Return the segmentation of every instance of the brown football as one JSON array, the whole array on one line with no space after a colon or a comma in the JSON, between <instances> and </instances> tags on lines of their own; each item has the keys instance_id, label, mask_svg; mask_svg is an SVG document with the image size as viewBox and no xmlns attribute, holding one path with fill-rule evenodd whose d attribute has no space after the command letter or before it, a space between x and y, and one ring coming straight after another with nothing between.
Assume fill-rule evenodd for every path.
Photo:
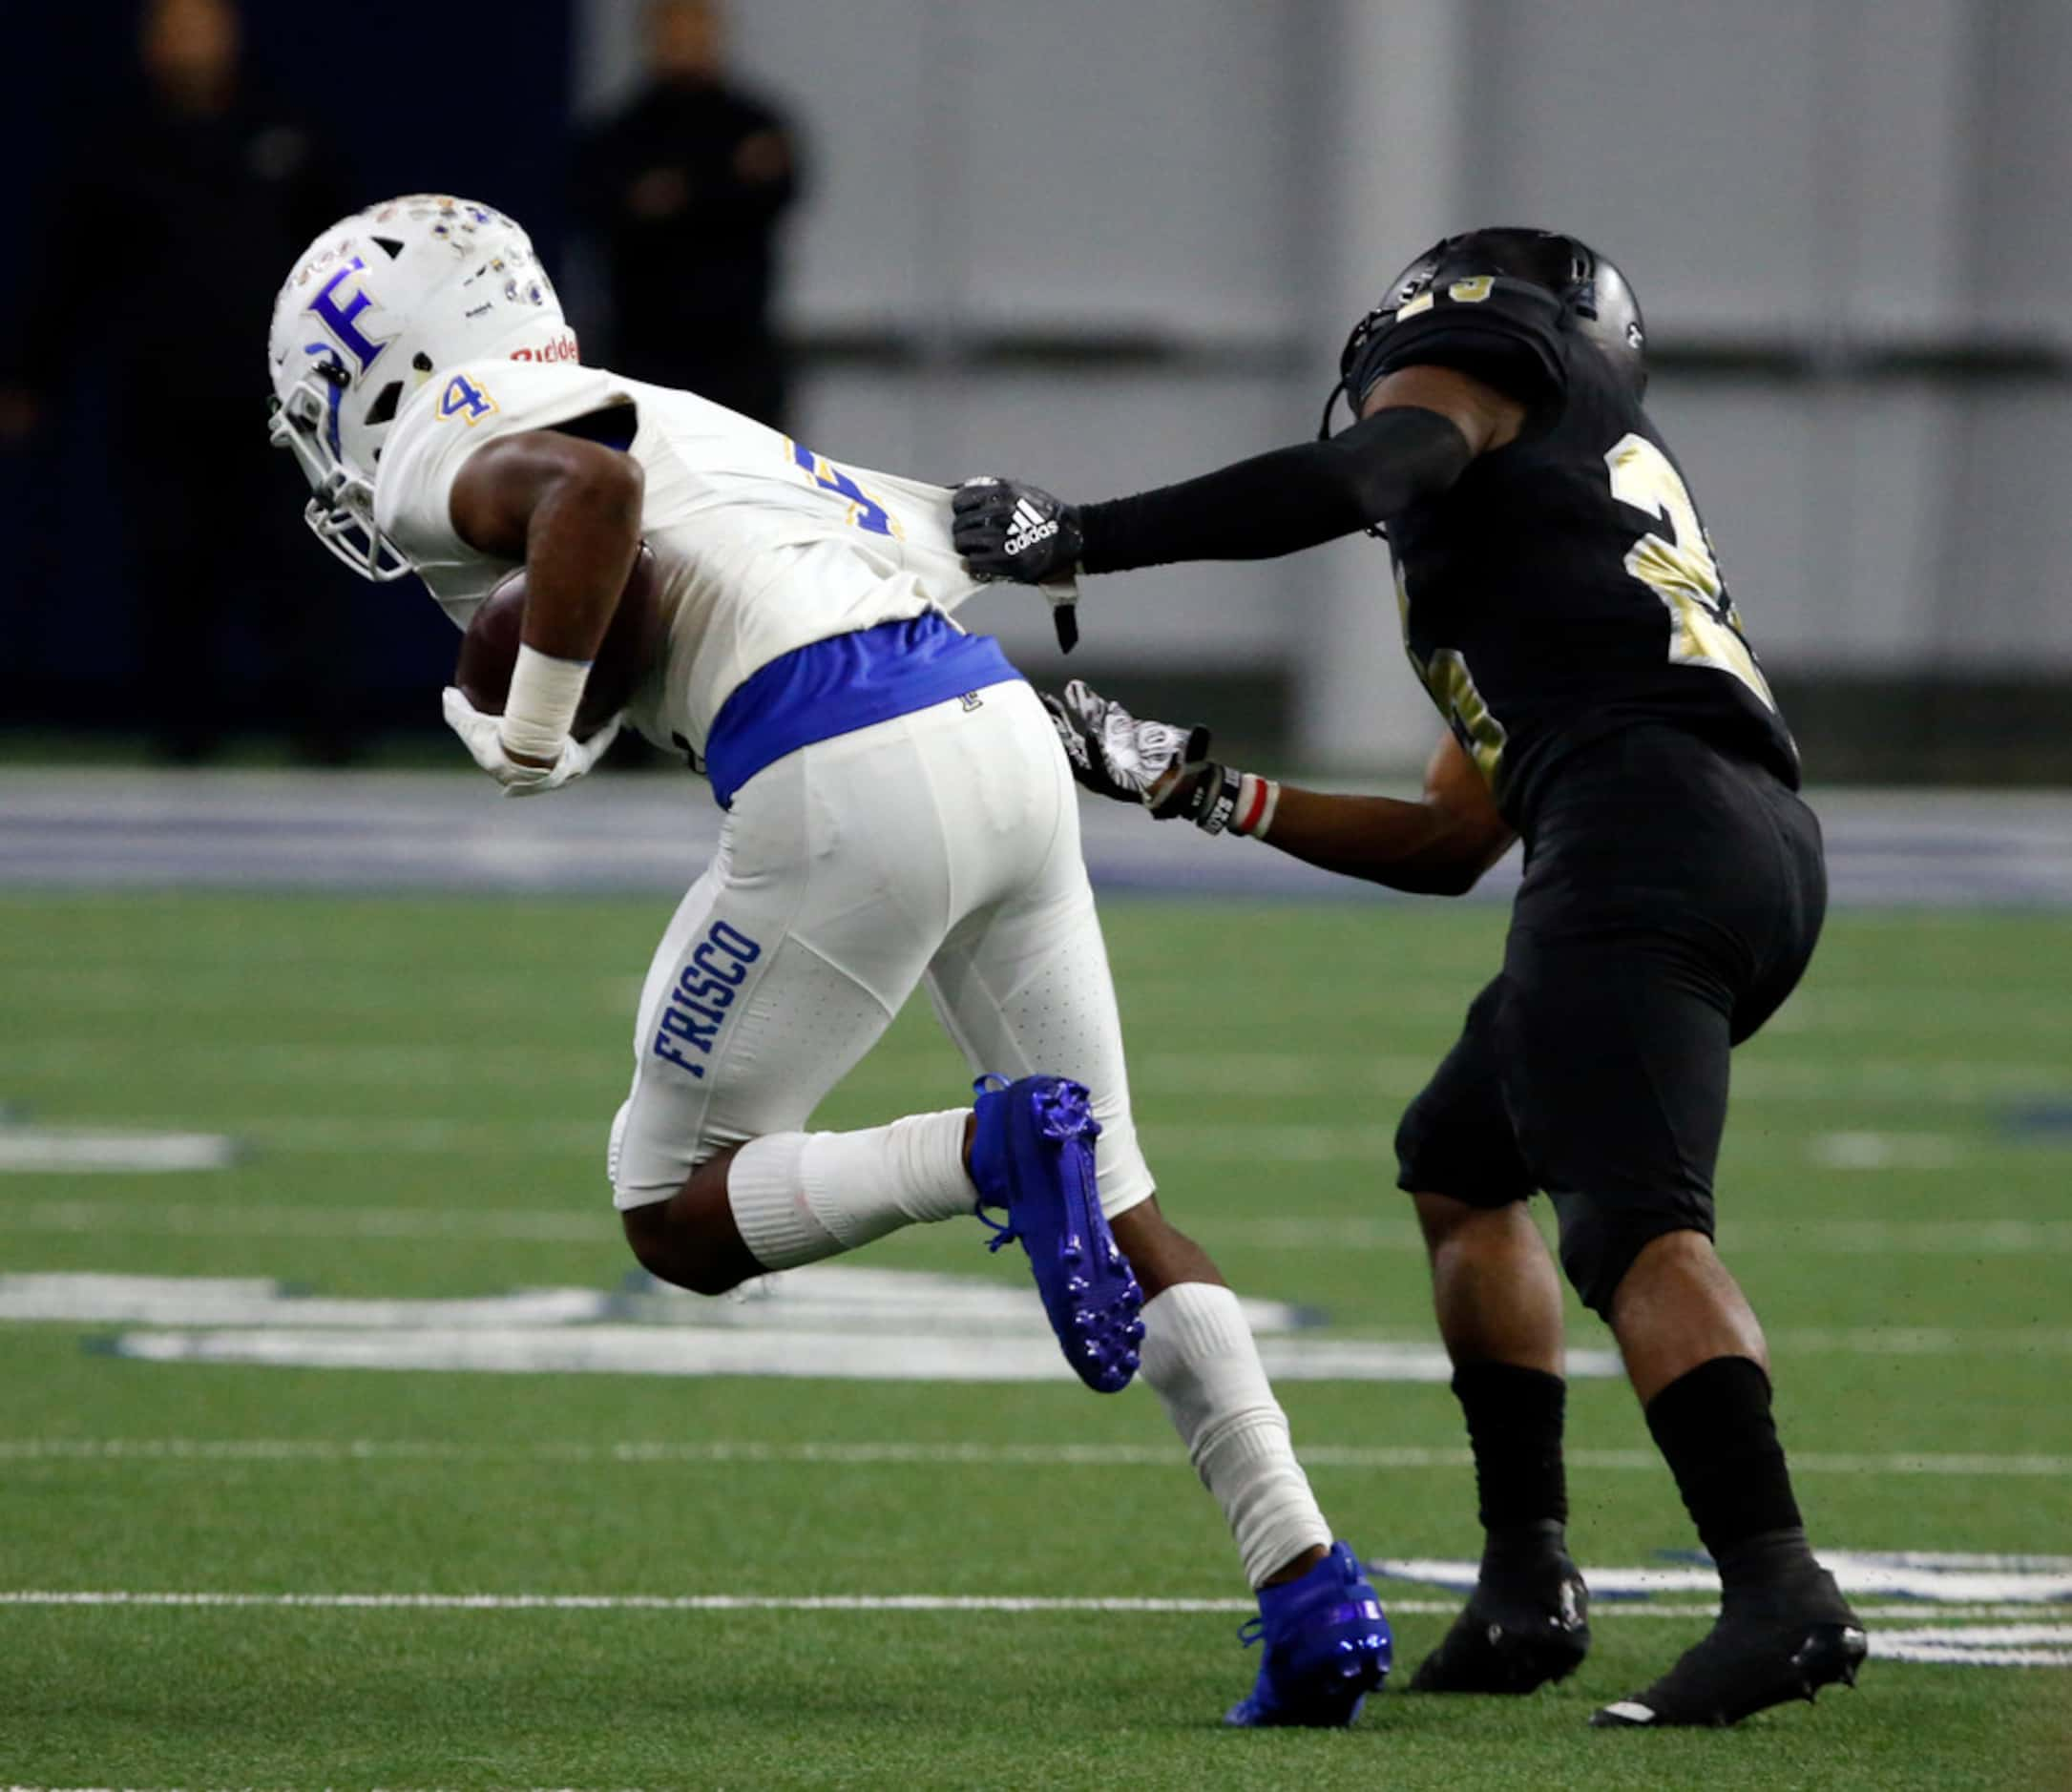
<instances>
[{"instance_id":1,"label":"brown football","mask_svg":"<svg viewBox=\"0 0 2072 1792\"><path fill-rule=\"evenodd\" d=\"M593 662L573 729L576 739L586 740L626 706L662 638L662 622L657 599L656 563L652 551L642 542L605 636ZM500 581L472 615L465 633L453 680L477 711L502 715L519 646L526 592L525 572L521 569Z\"/></svg>"}]
</instances>

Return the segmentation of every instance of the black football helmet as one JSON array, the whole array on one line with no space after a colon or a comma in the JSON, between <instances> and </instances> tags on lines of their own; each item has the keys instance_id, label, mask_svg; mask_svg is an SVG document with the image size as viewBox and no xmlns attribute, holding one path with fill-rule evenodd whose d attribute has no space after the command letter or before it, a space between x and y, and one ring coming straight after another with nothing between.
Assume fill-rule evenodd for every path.
<instances>
[{"instance_id":1,"label":"black football helmet","mask_svg":"<svg viewBox=\"0 0 2072 1792\"><path fill-rule=\"evenodd\" d=\"M1551 291L1561 303L1563 326L1590 341L1628 381L1637 399L1645 393L1644 327L1638 301L1618 265L1571 236L1525 227L1491 227L1448 237L1415 259L1392 281L1382 302L1355 325L1342 352L1339 382L1326 406L1325 434L1337 399L1342 393L1355 410L1373 379L1368 351L1403 305L1443 281L1489 274L1524 281Z\"/></svg>"}]
</instances>

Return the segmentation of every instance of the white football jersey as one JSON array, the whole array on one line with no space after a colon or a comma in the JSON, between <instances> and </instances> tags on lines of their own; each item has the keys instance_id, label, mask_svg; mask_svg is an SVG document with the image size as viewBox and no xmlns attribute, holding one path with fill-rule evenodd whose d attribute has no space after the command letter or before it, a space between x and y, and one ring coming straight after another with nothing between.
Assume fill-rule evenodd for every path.
<instances>
[{"instance_id":1,"label":"white football jersey","mask_svg":"<svg viewBox=\"0 0 2072 1792\"><path fill-rule=\"evenodd\" d=\"M936 610L950 614L983 586L965 571L951 539L951 489L860 468L839 468L776 431L689 392L657 386L580 365L501 360L473 362L437 374L410 399L388 434L376 476L375 511L379 528L407 557L458 627L516 563L484 554L459 538L450 516L450 490L468 455L488 441L629 405L634 427L628 449L645 469L643 534L658 562L659 597L669 634L663 660L629 704L627 721L658 746L683 745L702 757L713 720L732 690L769 660L819 640Z\"/></svg>"}]
</instances>

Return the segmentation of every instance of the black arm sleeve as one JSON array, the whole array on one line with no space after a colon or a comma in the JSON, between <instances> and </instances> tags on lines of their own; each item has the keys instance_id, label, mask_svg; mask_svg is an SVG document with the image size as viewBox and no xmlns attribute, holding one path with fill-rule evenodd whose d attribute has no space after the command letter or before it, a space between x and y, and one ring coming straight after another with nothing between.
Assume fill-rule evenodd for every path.
<instances>
[{"instance_id":1,"label":"black arm sleeve","mask_svg":"<svg viewBox=\"0 0 2072 1792\"><path fill-rule=\"evenodd\" d=\"M1331 438L1283 448L1181 484L1080 508L1081 565L1089 574L1178 561L1275 558L1365 529L1453 486L1474 457L1459 428L1439 413L1414 406L1391 406Z\"/></svg>"}]
</instances>

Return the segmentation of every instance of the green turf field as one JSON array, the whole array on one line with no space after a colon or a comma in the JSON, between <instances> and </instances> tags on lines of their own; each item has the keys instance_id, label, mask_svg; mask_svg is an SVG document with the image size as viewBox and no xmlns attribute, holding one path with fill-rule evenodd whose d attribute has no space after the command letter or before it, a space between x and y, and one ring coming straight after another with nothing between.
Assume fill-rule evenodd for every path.
<instances>
[{"instance_id":1,"label":"green turf field","mask_svg":"<svg viewBox=\"0 0 2072 1792\"><path fill-rule=\"evenodd\" d=\"M2072 1785L2072 1671L1873 1661L1860 1689L1707 1736L1591 1733L1588 1710L1644 1682L1706 1624L1692 1607L1600 1609L1595 1654L1570 1684L1521 1702L1377 1698L1351 1734L1231 1734L1216 1720L1251 1674L1231 1613L0 1604L0 1786L843 1786L1930 1787ZM1225 1538L1144 1390L1106 1401L1059 1386L326 1370L136 1362L82 1346L128 1326L80 1322L0 1324L0 1591L248 1594L934 1595L1235 1599L1244 1594ZM616 1285L629 1266L601 1184L602 1136L627 1077L630 1006L665 903L54 897L0 899L0 1101L43 1124L226 1132L250 1147L234 1167L177 1174L0 1174L0 1272L280 1279L327 1297L450 1297ZM1817 1538L1852 1551L2072 1552L2072 918L1873 913L1836 917L1806 991L1742 1057L1722 1187L1722 1244L1772 1331L1783 1427ZM1496 955L1501 913L1430 906L1261 908L1119 902L1106 906L1147 1144L1167 1202L1247 1292L1319 1305L1339 1336L1429 1340L1423 1271L1392 1184L1389 1134ZM1443 1386L1308 1382L1284 1390L1328 1511L1366 1553L1461 1557L1478 1543L1456 1411ZM1582 1564L1643 1564L1691 1539L1623 1386L1600 1379L1572 1388L1574 1540ZM957 1101L964 1075L923 1011L910 1012L819 1118L839 1127ZM961 1224L875 1246L874 1262L1016 1281ZM1445 1625L1440 1592L1393 1586L1401 1678ZM2065 1611L1972 1608L1963 1622L2048 1625ZM1579 1315L1571 1342L1601 1348L1601 1328Z\"/></svg>"}]
</instances>

